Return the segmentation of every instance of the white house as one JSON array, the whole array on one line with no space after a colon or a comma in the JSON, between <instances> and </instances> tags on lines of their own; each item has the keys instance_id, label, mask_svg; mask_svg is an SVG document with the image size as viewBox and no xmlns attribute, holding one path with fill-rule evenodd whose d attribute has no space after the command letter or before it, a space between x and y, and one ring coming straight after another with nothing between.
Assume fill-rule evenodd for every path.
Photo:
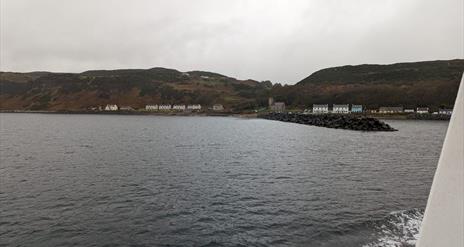
<instances>
[{"instance_id":1,"label":"white house","mask_svg":"<svg viewBox=\"0 0 464 247\"><path fill-rule=\"evenodd\" d=\"M158 109L158 105L146 105L145 108L145 110L150 111L157 111Z\"/></svg>"},{"instance_id":2,"label":"white house","mask_svg":"<svg viewBox=\"0 0 464 247\"><path fill-rule=\"evenodd\" d=\"M415 110L413 109L404 109L404 112L407 113L415 113Z\"/></svg>"},{"instance_id":3,"label":"white house","mask_svg":"<svg viewBox=\"0 0 464 247\"><path fill-rule=\"evenodd\" d=\"M329 111L328 104L314 104L313 107L313 113L316 114L328 113Z\"/></svg>"},{"instance_id":4,"label":"white house","mask_svg":"<svg viewBox=\"0 0 464 247\"><path fill-rule=\"evenodd\" d=\"M122 111L135 111L133 110L135 109L130 106L121 106L120 109Z\"/></svg>"},{"instance_id":5,"label":"white house","mask_svg":"<svg viewBox=\"0 0 464 247\"><path fill-rule=\"evenodd\" d=\"M442 115L452 115L453 110L451 109L439 109L439 112L438 113Z\"/></svg>"},{"instance_id":6,"label":"white house","mask_svg":"<svg viewBox=\"0 0 464 247\"><path fill-rule=\"evenodd\" d=\"M427 107L418 107L416 111L418 114L425 114L429 113L429 108Z\"/></svg>"},{"instance_id":7,"label":"white house","mask_svg":"<svg viewBox=\"0 0 464 247\"><path fill-rule=\"evenodd\" d=\"M172 108L174 110L182 111L186 109L186 106L184 105L173 105Z\"/></svg>"},{"instance_id":8,"label":"white house","mask_svg":"<svg viewBox=\"0 0 464 247\"><path fill-rule=\"evenodd\" d=\"M332 112L335 113L346 114L350 112L349 109L349 105L347 104L335 104L334 103Z\"/></svg>"},{"instance_id":9,"label":"white house","mask_svg":"<svg viewBox=\"0 0 464 247\"><path fill-rule=\"evenodd\" d=\"M187 108L189 110L201 110L201 105L199 104L195 104L193 105L188 105Z\"/></svg>"},{"instance_id":10,"label":"white house","mask_svg":"<svg viewBox=\"0 0 464 247\"><path fill-rule=\"evenodd\" d=\"M160 111L168 111L172 109L171 106L172 105L159 105L158 108Z\"/></svg>"},{"instance_id":11,"label":"white house","mask_svg":"<svg viewBox=\"0 0 464 247\"><path fill-rule=\"evenodd\" d=\"M106 104L105 111L116 111L118 110L118 106L116 105L108 104L107 106Z\"/></svg>"},{"instance_id":12,"label":"white house","mask_svg":"<svg viewBox=\"0 0 464 247\"><path fill-rule=\"evenodd\" d=\"M223 105L221 104L214 104L213 106L213 110L216 111L223 111L224 109Z\"/></svg>"}]
</instances>

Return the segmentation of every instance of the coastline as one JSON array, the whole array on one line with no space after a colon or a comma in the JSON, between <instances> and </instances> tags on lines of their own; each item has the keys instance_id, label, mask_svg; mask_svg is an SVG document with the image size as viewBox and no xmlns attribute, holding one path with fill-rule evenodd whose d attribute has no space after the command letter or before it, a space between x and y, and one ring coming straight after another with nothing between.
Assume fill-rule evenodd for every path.
<instances>
[{"instance_id":1,"label":"coastline","mask_svg":"<svg viewBox=\"0 0 464 247\"><path fill-rule=\"evenodd\" d=\"M371 117L383 120L423 120L442 121L449 121L451 117L450 115L444 115L424 114L367 114L363 116L370 117Z\"/></svg>"},{"instance_id":2,"label":"coastline","mask_svg":"<svg viewBox=\"0 0 464 247\"><path fill-rule=\"evenodd\" d=\"M0 110L0 113L23 113L46 114L67 114L110 115L142 115L165 116L217 116L228 117L228 116L244 118L258 118L258 113L254 112L184 112L161 112L139 111L87 111L83 110L79 111L56 111L36 110L32 111L28 110ZM384 120L422 120L445 121L449 121L451 116L445 115L421 114L346 114L352 116L356 116L369 117Z\"/></svg>"},{"instance_id":3,"label":"coastline","mask_svg":"<svg viewBox=\"0 0 464 247\"><path fill-rule=\"evenodd\" d=\"M220 116L225 117L230 116L246 118L256 118L258 114L254 113L250 114L251 113L245 113L223 112L160 112L138 111L44 111L46 110L39 111L17 110L0 110L0 113L33 114L65 114L100 115L141 115L164 116Z\"/></svg>"}]
</instances>

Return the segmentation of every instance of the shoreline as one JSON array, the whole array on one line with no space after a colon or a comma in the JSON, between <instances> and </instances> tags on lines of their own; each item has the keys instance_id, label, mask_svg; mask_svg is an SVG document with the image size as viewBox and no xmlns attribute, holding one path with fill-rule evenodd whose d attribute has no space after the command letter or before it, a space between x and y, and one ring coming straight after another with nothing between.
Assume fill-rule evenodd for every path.
<instances>
[{"instance_id":1,"label":"shoreline","mask_svg":"<svg viewBox=\"0 0 464 247\"><path fill-rule=\"evenodd\" d=\"M51 114L61 114L104 115L141 115L164 116L213 116L249 118L258 118L258 113L240 112L160 112L138 111L44 111L12 110L0 110L0 113L14 113ZM336 115L358 116L375 118L383 120L421 120L444 121L450 121L450 116L437 115L427 114L338 114Z\"/></svg>"},{"instance_id":2,"label":"shoreline","mask_svg":"<svg viewBox=\"0 0 464 247\"><path fill-rule=\"evenodd\" d=\"M81 115L131 115L140 116L144 115L151 116L187 116L185 117L194 116L217 116L226 117L233 116L231 117L254 118L258 117L256 113L245 113L223 112L161 112L127 111L35 111L13 110L0 110L0 113L30 114L58 114Z\"/></svg>"},{"instance_id":3,"label":"shoreline","mask_svg":"<svg viewBox=\"0 0 464 247\"><path fill-rule=\"evenodd\" d=\"M363 116L370 117L371 117L383 120L421 120L440 121L449 121L451 117L450 115L443 115L423 114L367 114Z\"/></svg>"}]
</instances>

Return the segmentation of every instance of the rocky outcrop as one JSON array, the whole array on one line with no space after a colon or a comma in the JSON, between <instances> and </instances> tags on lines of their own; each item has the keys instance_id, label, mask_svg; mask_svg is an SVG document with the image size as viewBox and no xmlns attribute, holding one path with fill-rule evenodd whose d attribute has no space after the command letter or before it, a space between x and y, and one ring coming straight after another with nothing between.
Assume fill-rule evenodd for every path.
<instances>
[{"instance_id":1,"label":"rocky outcrop","mask_svg":"<svg viewBox=\"0 0 464 247\"><path fill-rule=\"evenodd\" d=\"M311 125L330 128L344 129L362 131L397 131L389 125L375 118L367 117L363 117L352 115L326 114L312 114L308 115L302 114L274 113L269 113L258 116L261 118L280 121L288 122Z\"/></svg>"}]
</instances>

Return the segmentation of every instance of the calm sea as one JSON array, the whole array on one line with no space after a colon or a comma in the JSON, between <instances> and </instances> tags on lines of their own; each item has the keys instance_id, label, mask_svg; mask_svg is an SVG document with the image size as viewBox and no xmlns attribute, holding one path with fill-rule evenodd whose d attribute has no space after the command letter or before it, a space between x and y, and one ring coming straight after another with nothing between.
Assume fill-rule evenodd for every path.
<instances>
[{"instance_id":1,"label":"calm sea","mask_svg":"<svg viewBox=\"0 0 464 247\"><path fill-rule=\"evenodd\" d=\"M400 131L368 133L324 128L258 119L243 119L228 117L181 117L97 115L19 114L0 114L0 246L357 246L385 246L398 244L413 245L422 216L448 123L437 121L387 121L390 125Z\"/></svg>"}]
</instances>

